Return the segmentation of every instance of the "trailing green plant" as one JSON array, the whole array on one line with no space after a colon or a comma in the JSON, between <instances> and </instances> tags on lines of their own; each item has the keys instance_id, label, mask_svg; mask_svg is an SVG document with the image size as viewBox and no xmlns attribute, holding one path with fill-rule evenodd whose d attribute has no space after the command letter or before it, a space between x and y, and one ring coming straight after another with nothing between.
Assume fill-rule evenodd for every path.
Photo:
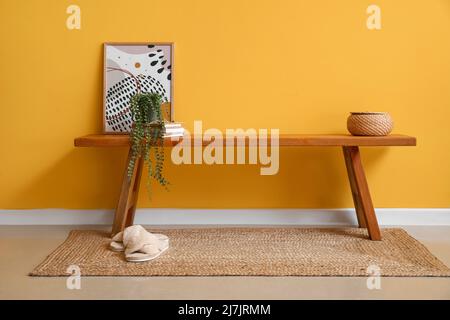
<instances>
[{"instance_id":1,"label":"trailing green plant","mask_svg":"<svg viewBox=\"0 0 450 320\"><path fill-rule=\"evenodd\" d=\"M141 93L139 91L135 95L131 97L130 106L133 123L130 134L131 144L131 154L127 169L129 178L131 177L135 169L136 162L140 156L148 166L147 189L150 195L151 187L151 180L153 179L166 189L169 183L163 176L164 156L164 139L165 129L164 122L161 110L161 104L164 102L162 96L157 93Z\"/></svg>"}]
</instances>

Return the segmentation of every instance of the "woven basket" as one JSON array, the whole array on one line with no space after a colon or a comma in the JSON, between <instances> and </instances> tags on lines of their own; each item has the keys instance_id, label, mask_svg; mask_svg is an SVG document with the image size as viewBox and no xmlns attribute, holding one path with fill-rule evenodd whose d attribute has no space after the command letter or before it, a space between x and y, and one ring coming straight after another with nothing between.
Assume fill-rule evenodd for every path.
<instances>
[{"instance_id":1,"label":"woven basket","mask_svg":"<svg viewBox=\"0 0 450 320\"><path fill-rule=\"evenodd\" d=\"M347 128L349 132L353 135L360 136L383 136L387 135L392 131L393 127L393 121L388 112L351 112L351 113L347 120Z\"/></svg>"}]
</instances>

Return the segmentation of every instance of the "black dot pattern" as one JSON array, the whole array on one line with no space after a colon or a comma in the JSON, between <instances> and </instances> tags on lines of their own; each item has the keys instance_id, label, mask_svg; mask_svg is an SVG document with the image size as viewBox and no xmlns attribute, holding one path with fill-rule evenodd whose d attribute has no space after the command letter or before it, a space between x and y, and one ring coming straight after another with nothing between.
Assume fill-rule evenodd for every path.
<instances>
[{"instance_id":1,"label":"black dot pattern","mask_svg":"<svg viewBox=\"0 0 450 320\"><path fill-rule=\"evenodd\" d=\"M130 132L132 123L131 112L129 106L131 97L137 92L136 81L130 76L128 76L121 81L117 83L112 87L108 89L106 96L106 107L105 114L107 123L113 132ZM169 97L166 91L160 82L156 79L150 76L139 75L138 77L141 88L141 92L159 93L163 98L163 99L168 101Z\"/></svg>"}]
</instances>

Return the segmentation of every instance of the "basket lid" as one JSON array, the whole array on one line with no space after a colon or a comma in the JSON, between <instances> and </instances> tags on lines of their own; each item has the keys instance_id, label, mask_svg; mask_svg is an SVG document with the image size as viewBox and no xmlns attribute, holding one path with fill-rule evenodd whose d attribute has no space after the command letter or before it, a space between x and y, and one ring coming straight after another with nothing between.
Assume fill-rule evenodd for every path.
<instances>
[{"instance_id":1,"label":"basket lid","mask_svg":"<svg viewBox=\"0 0 450 320\"><path fill-rule=\"evenodd\" d=\"M350 114L355 115L381 115L388 114L388 112L350 112Z\"/></svg>"}]
</instances>

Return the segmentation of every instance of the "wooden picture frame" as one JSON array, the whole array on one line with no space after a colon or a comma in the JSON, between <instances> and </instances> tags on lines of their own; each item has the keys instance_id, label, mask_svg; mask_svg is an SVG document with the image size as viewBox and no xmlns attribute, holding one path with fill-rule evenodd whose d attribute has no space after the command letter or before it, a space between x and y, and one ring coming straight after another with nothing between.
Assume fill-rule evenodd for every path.
<instances>
[{"instance_id":1,"label":"wooden picture frame","mask_svg":"<svg viewBox=\"0 0 450 320\"><path fill-rule=\"evenodd\" d=\"M103 47L103 133L108 134L124 134L128 133L131 127L131 114L128 107L130 98L136 91L135 81L139 81L144 90L143 91L160 93L169 101L163 105L163 113L167 121L174 121L173 87L174 49L174 42L104 42Z\"/></svg>"}]
</instances>

